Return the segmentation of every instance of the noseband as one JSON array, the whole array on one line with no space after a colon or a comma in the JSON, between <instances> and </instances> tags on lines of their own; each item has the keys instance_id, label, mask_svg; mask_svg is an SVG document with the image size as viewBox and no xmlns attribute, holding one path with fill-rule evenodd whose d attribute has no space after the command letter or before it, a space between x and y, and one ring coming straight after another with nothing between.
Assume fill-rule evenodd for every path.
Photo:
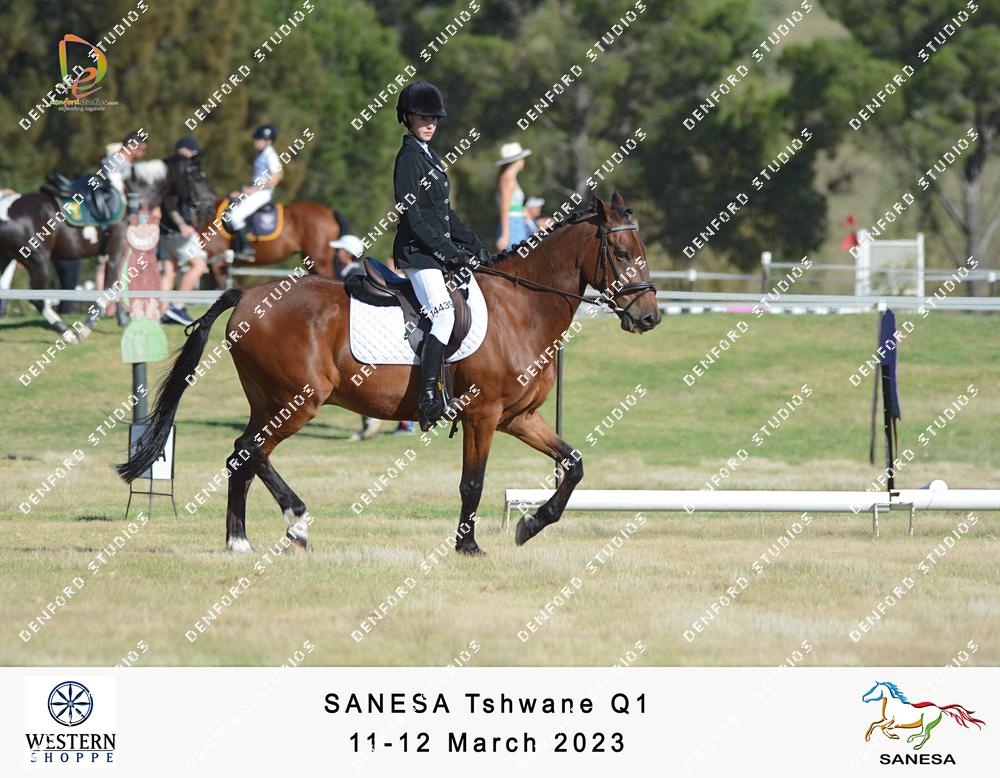
<instances>
[{"instance_id":1,"label":"noseband","mask_svg":"<svg viewBox=\"0 0 1000 778\"><path fill-rule=\"evenodd\" d=\"M634 222L610 227L603 225L599 226L600 244L598 259L598 265L603 271L603 284L604 288L601 292L601 297L608 296L607 304L619 315L624 315L632 305L636 302L647 292L655 292L655 285L650 281L639 281L623 285L617 289L616 294L610 294L612 282L617 286L620 282L621 276L610 253L607 235L611 233L628 230L637 230L637 226ZM623 308L618 307L613 298L617 295L627 295L630 294L637 295ZM613 281L609 280L609 276L613 276Z\"/></svg>"}]
</instances>

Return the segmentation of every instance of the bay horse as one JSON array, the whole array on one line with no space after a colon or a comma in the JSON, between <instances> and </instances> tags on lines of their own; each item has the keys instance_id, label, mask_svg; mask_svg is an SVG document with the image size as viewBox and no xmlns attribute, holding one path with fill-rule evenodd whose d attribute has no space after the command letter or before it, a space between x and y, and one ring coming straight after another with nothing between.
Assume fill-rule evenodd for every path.
<instances>
[{"instance_id":1,"label":"bay horse","mask_svg":"<svg viewBox=\"0 0 1000 778\"><path fill-rule=\"evenodd\" d=\"M340 268L335 267L334 250L328 245L348 231L344 215L325 205L311 200L302 200L283 204L283 226L280 234L273 239L261 241L250 239L255 251L253 263L237 262L238 267L252 267L276 264L297 253L312 260L310 271L327 278L339 277ZM199 228L202 245L209 258L209 264L216 287L225 288L227 264L224 254L230 247L230 238L223 233L224 227L216 215L224 198L213 195L210 211ZM204 204L192 198L200 214Z\"/></svg>"},{"instance_id":2,"label":"bay horse","mask_svg":"<svg viewBox=\"0 0 1000 778\"><path fill-rule=\"evenodd\" d=\"M566 335L589 283L620 318L622 330L641 333L651 330L662 320L645 259L645 249L622 196L615 192L609 208L595 196L589 209L567 217L521 257L522 243L474 269L488 310L489 326L480 348L452 366L453 396L476 395L458 414L463 426L463 463L460 488L461 505L455 550L469 554L482 553L475 539L475 516L481 498L488 455L496 430L510 434L565 467L565 476L547 502L517 523L515 542L521 545L560 517L571 494L583 476L582 457L546 423L538 413L555 381L555 364L551 359L534 380L520 382L524 372ZM201 318L188 327L188 338L160 387L149 428L128 461L116 468L127 483L144 472L162 451L183 393L209 339L212 323L227 309L234 308L227 325L227 343L250 406L250 420L228 460L227 548L234 551L253 551L245 534L246 495L254 476L259 476L279 505L287 524L286 536L301 550L306 549L310 517L304 504L273 467L269 457L278 443L294 434L327 403L375 418L399 420L415 418L419 380L419 365L380 365L368 380L354 381L365 366L353 357L349 341L349 299L344 283L305 275L262 317L254 312L281 282L225 291Z\"/></svg>"}]
</instances>

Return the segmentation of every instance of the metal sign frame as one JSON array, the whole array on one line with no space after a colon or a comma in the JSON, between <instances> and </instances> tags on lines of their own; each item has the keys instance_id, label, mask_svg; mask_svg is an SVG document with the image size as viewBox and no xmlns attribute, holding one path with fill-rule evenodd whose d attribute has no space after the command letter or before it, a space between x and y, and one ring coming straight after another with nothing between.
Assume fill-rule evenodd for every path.
<instances>
[{"instance_id":1,"label":"metal sign frame","mask_svg":"<svg viewBox=\"0 0 1000 778\"><path fill-rule=\"evenodd\" d=\"M137 478L129 484L129 497L127 505L125 518L128 518L133 495L143 495L148 497L147 515L152 519L152 499L153 495L170 497L175 519L179 518L176 508L174 486L176 427L171 425L169 436L160 456L168 455L170 466L170 473L169 478L153 478L153 464ZM129 455L131 456L139 440L148 429L148 425L129 423ZM169 480L170 492L154 491L154 480ZM148 489L135 489L135 483L141 479L147 481Z\"/></svg>"}]
</instances>

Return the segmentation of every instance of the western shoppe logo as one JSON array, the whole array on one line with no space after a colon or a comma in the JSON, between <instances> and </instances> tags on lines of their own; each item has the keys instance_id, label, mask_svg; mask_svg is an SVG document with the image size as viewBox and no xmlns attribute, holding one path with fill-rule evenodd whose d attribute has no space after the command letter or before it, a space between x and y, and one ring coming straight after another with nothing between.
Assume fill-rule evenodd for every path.
<instances>
[{"instance_id":1,"label":"western shoppe logo","mask_svg":"<svg viewBox=\"0 0 1000 778\"><path fill-rule=\"evenodd\" d=\"M24 679L25 733L25 769L72 770L114 769L115 765L117 703L115 681L112 676L29 676Z\"/></svg>"},{"instance_id":2,"label":"western shoppe logo","mask_svg":"<svg viewBox=\"0 0 1000 778\"><path fill-rule=\"evenodd\" d=\"M895 683L887 681L877 681L874 686L862 695L862 702L873 704L878 713L866 730L865 741L870 740L877 727L887 739L898 741L912 746L912 751L920 752L930 740L936 727L943 723L952 722L970 730L972 725L981 730L986 722L974 716L975 712L957 704L940 705L929 701L911 702ZM917 764L922 765L956 765L955 757L951 753L897 753L880 753L880 764L887 765Z\"/></svg>"}]
</instances>

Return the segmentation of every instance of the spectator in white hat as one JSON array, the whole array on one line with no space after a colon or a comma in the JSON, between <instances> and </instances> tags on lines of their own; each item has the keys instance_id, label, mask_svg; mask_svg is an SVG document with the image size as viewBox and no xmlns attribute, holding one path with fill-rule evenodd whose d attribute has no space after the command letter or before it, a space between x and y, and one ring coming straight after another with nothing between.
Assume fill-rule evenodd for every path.
<instances>
[{"instance_id":1,"label":"spectator in white hat","mask_svg":"<svg viewBox=\"0 0 1000 778\"><path fill-rule=\"evenodd\" d=\"M334 275L340 280L344 280L352 274L363 271L360 260L364 253L364 246L361 240L355 235L347 234L330 243L330 247L334 249L333 260ZM341 270L337 271L338 266Z\"/></svg>"},{"instance_id":2,"label":"spectator in white hat","mask_svg":"<svg viewBox=\"0 0 1000 778\"><path fill-rule=\"evenodd\" d=\"M528 225L525 220L524 193L517 181L517 175L524 166L524 159L531 154L531 150L523 148L516 142L502 144L500 151L500 158L496 163L500 168L497 179L497 200L499 208L499 226L496 245L499 250L505 250L527 238L530 233Z\"/></svg>"},{"instance_id":3,"label":"spectator in white hat","mask_svg":"<svg viewBox=\"0 0 1000 778\"><path fill-rule=\"evenodd\" d=\"M529 197L525 203L525 219L528 229L528 235L533 234L540 229L539 221L541 213L541 209L545 202L544 198L536 197Z\"/></svg>"}]
</instances>

